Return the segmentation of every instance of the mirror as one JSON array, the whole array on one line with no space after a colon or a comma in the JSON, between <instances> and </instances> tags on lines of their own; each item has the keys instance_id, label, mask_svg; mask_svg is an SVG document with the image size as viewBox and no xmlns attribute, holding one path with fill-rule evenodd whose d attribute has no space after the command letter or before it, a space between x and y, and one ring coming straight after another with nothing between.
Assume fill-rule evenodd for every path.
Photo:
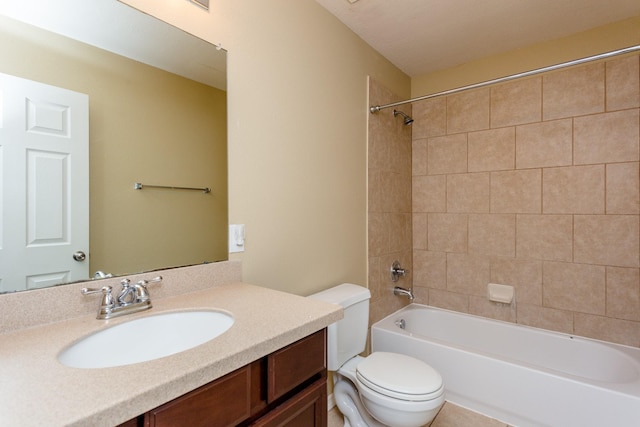
<instances>
[{"instance_id":1,"label":"mirror","mask_svg":"<svg viewBox=\"0 0 640 427\"><path fill-rule=\"evenodd\" d=\"M74 18L66 23L34 26L12 17L0 16L0 72L86 94L89 98L89 247L88 259L90 276L98 270L116 276L179 266L226 260L228 255L226 116L226 55L224 51L163 22L120 3L111 1L85 2L85 7L103 15L95 20ZM211 193L147 187L136 191L134 183L175 187L210 187ZM0 293L29 289L24 283L0 283ZM109 20L105 16L105 7L114 9ZM93 29L105 30L96 36ZM12 227L6 217L4 227ZM69 248L70 257L76 248Z\"/></svg>"}]
</instances>

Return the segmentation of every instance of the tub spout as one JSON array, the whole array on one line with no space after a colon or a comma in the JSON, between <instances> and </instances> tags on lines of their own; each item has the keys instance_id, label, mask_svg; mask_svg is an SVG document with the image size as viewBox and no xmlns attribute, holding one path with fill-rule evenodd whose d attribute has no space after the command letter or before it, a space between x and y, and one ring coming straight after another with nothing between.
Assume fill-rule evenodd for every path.
<instances>
[{"instance_id":1,"label":"tub spout","mask_svg":"<svg viewBox=\"0 0 640 427\"><path fill-rule=\"evenodd\" d=\"M406 296L408 297L410 302L413 302L414 298L414 297L413 293L411 289L407 289L400 287L396 286L394 289L394 295L401 296Z\"/></svg>"}]
</instances>

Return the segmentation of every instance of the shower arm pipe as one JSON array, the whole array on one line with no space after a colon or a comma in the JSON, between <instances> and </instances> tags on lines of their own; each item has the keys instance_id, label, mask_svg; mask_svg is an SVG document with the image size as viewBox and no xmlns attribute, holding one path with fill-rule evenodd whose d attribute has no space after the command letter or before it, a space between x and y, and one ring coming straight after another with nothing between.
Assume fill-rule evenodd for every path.
<instances>
[{"instance_id":1,"label":"shower arm pipe","mask_svg":"<svg viewBox=\"0 0 640 427\"><path fill-rule=\"evenodd\" d=\"M578 59L562 63L515 74L469 85L443 91L389 104L372 106L369 108L371 113L376 113L383 109L389 108L433 98L440 96L449 95L468 90L480 88L486 86L505 82L516 79L556 70L572 66L633 52L640 50L640 45L636 45L625 48Z\"/></svg>"}]
</instances>

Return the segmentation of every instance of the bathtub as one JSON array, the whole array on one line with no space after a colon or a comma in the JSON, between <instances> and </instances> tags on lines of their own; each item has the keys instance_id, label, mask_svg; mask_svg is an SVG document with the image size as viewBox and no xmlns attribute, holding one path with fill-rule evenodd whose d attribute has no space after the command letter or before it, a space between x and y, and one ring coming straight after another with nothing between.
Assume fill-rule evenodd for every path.
<instances>
[{"instance_id":1,"label":"bathtub","mask_svg":"<svg viewBox=\"0 0 640 427\"><path fill-rule=\"evenodd\" d=\"M458 313L417 304L411 304L374 324L371 329L372 351L389 351L406 354L422 360L440 372L444 381L447 401L518 427L536 426L571 427L610 427L640 426L640 349Z\"/></svg>"}]
</instances>

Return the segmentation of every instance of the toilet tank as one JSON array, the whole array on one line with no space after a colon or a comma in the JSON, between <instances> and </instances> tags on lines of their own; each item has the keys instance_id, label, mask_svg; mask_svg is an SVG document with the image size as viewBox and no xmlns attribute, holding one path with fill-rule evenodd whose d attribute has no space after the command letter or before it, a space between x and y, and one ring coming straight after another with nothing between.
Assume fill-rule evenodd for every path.
<instances>
[{"instance_id":1,"label":"toilet tank","mask_svg":"<svg viewBox=\"0 0 640 427\"><path fill-rule=\"evenodd\" d=\"M364 351L367 337L369 316L369 302L371 295L369 289L353 284L342 284L314 294L310 295L309 298L320 300L342 306L344 311L344 317L339 321L328 326L327 347L328 371L337 371L345 362Z\"/></svg>"}]
</instances>

